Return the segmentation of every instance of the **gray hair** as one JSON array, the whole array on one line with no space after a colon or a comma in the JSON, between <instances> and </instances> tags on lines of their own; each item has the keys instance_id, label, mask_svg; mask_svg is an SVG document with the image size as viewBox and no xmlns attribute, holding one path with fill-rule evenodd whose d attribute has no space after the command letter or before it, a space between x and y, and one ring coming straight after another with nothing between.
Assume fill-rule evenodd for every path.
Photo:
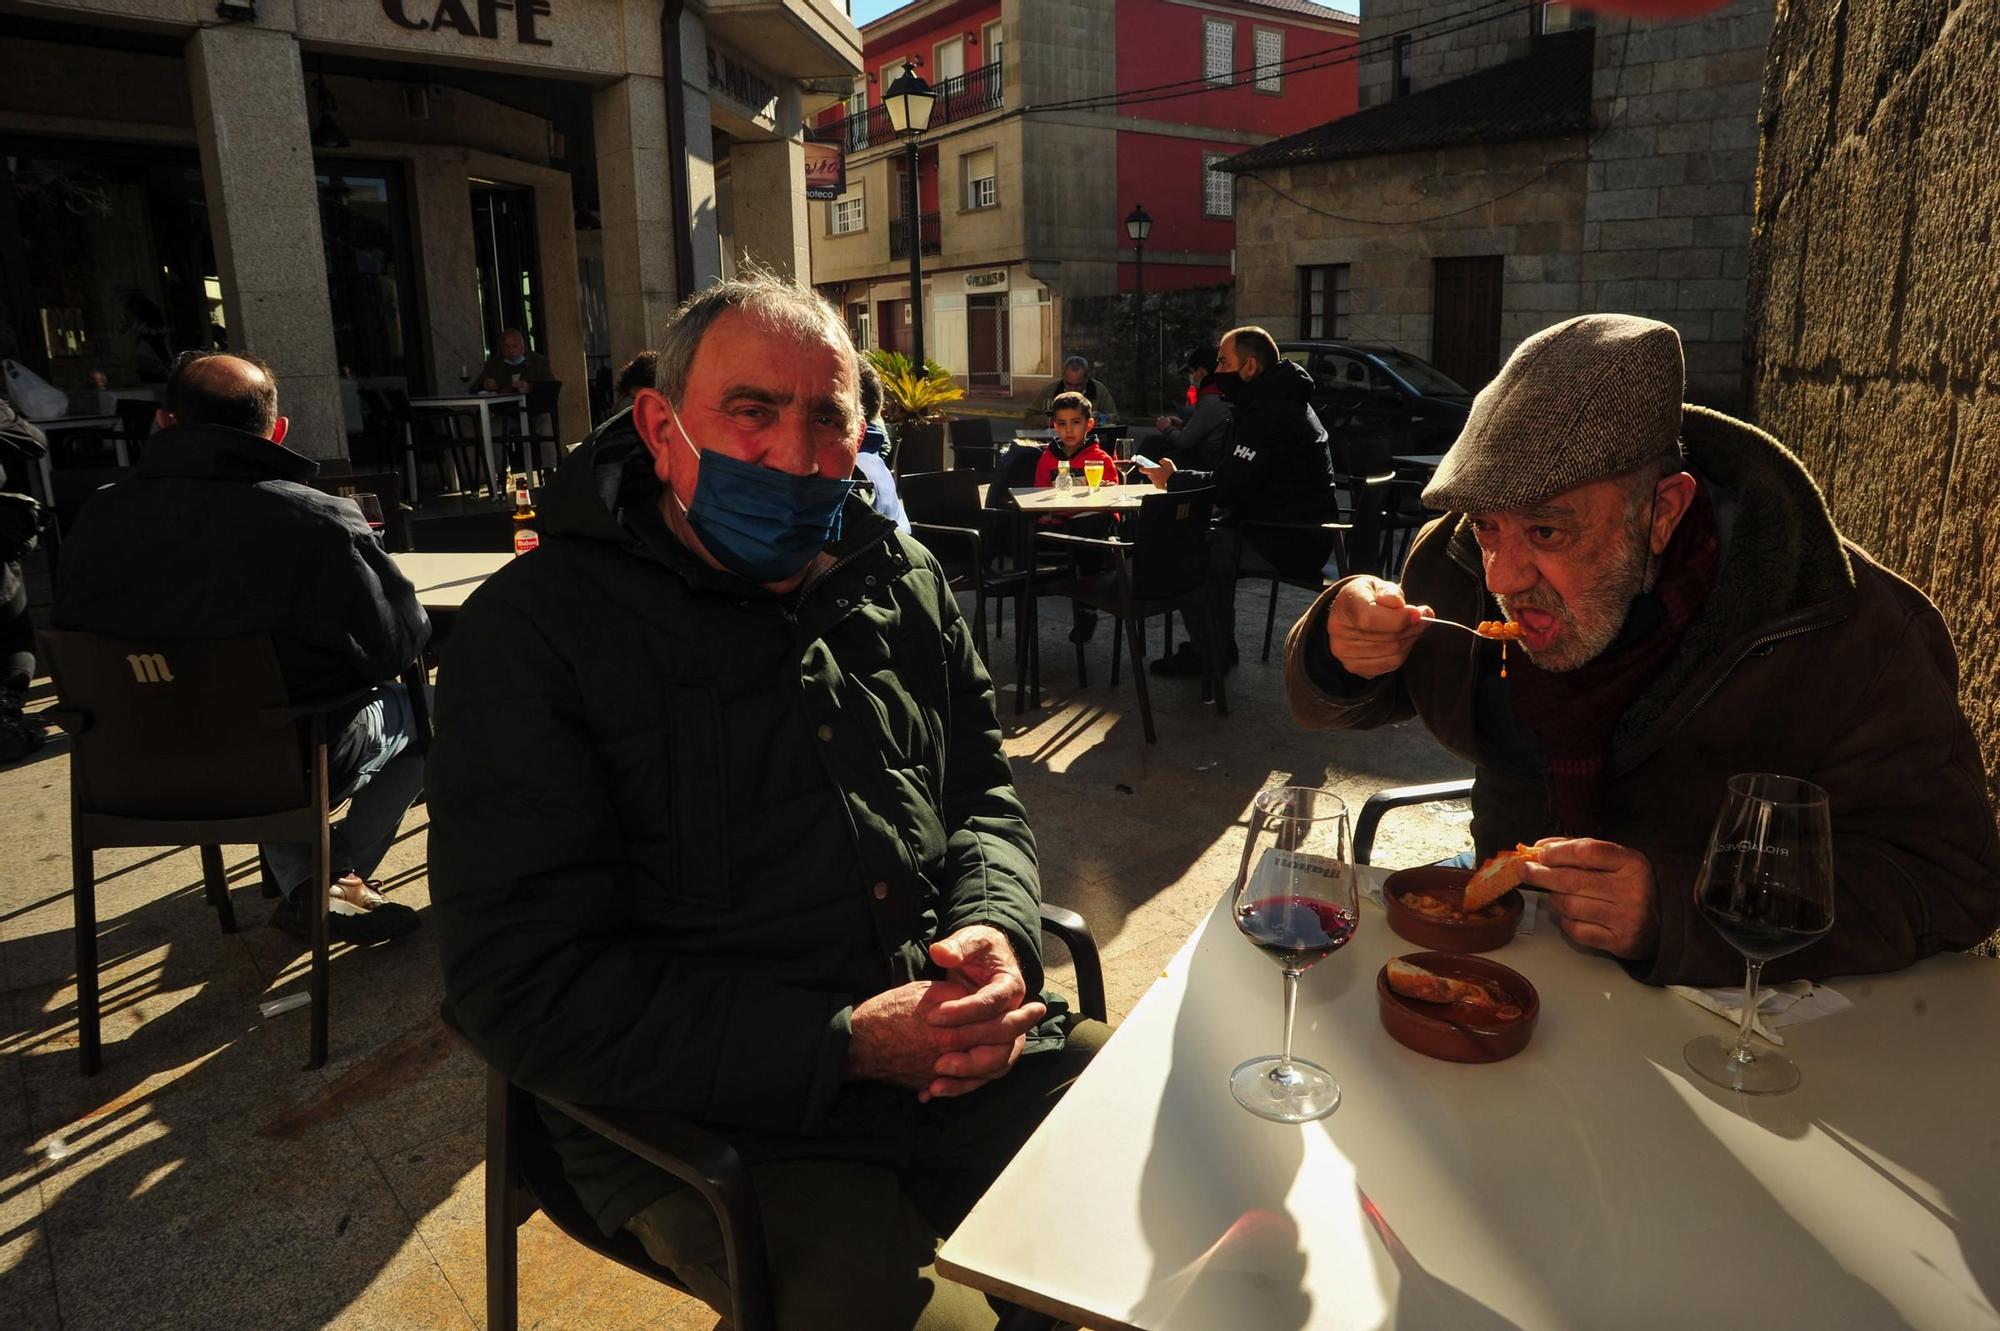
<instances>
[{"instance_id":1,"label":"gray hair","mask_svg":"<svg viewBox=\"0 0 2000 1331\"><path fill-rule=\"evenodd\" d=\"M1072 355L1064 361L1063 368L1065 373L1071 369L1081 369L1086 376L1090 373L1090 363L1087 358L1081 355Z\"/></svg>"},{"instance_id":2,"label":"gray hair","mask_svg":"<svg viewBox=\"0 0 2000 1331\"><path fill-rule=\"evenodd\" d=\"M694 358L704 336L717 319L729 311L743 311L771 330L793 336L803 342L822 341L854 357L852 342L839 315L827 301L809 286L752 263L741 268L737 277L718 282L688 298L677 311L658 346L653 385L678 407L683 401Z\"/></svg>"}]
</instances>

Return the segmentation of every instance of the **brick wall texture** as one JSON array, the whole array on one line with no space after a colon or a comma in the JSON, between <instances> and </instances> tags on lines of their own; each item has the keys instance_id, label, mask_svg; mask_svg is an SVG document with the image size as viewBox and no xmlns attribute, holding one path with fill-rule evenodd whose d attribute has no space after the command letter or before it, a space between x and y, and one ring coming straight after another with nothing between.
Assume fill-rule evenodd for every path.
<instances>
[{"instance_id":1,"label":"brick wall texture","mask_svg":"<svg viewBox=\"0 0 2000 1331\"><path fill-rule=\"evenodd\" d=\"M1758 421L1798 451L1825 488L1841 529L1933 596L1950 626L1960 654L1962 699L1981 742L1990 776L2000 777L2000 355L2000 266L1994 262L1994 220L2000 208L2000 82L1994 78L1994 51L2000 48L2000 6L1975 0L1782 0L1772 34L1748 293L1748 341Z\"/></svg>"}]
</instances>

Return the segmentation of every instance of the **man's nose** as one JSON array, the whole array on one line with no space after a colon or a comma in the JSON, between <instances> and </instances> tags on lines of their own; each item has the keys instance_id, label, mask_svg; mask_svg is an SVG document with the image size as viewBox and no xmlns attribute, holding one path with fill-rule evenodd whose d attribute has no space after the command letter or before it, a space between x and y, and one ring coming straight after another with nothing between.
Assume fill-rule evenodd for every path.
<instances>
[{"instance_id":1,"label":"man's nose","mask_svg":"<svg viewBox=\"0 0 2000 1331\"><path fill-rule=\"evenodd\" d=\"M818 469L817 446L811 414L806 411L785 411L780 414L777 423L772 426L764 464L793 475L802 476L814 474Z\"/></svg>"},{"instance_id":2,"label":"man's nose","mask_svg":"<svg viewBox=\"0 0 2000 1331\"><path fill-rule=\"evenodd\" d=\"M1495 595L1504 596L1518 595L1532 589L1539 581L1539 575L1532 561L1517 541L1504 539L1485 550L1485 578L1488 590Z\"/></svg>"}]
</instances>

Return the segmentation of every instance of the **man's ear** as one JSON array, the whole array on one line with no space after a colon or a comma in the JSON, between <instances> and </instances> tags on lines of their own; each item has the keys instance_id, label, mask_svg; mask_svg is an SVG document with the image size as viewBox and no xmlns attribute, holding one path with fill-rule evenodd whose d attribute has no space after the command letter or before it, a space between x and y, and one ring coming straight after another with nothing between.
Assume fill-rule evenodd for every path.
<instances>
[{"instance_id":1,"label":"man's ear","mask_svg":"<svg viewBox=\"0 0 2000 1331\"><path fill-rule=\"evenodd\" d=\"M154 420L156 429L165 429L173 427L177 422L175 416L164 407L156 409Z\"/></svg>"},{"instance_id":2,"label":"man's ear","mask_svg":"<svg viewBox=\"0 0 2000 1331\"><path fill-rule=\"evenodd\" d=\"M671 484L673 453L673 424L666 400L657 389L641 388L635 393L632 408L632 417L637 435L652 457L656 476L664 484Z\"/></svg>"},{"instance_id":3,"label":"man's ear","mask_svg":"<svg viewBox=\"0 0 2000 1331\"><path fill-rule=\"evenodd\" d=\"M289 424L289 418L281 415L276 418L272 431L269 437L273 444L281 445L288 434Z\"/></svg>"},{"instance_id":4,"label":"man's ear","mask_svg":"<svg viewBox=\"0 0 2000 1331\"><path fill-rule=\"evenodd\" d=\"M1654 556L1663 554L1678 524L1690 507L1696 491L1696 481L1688 472L1679 472L1661 479L1656 485L1654 503L1655 510L1651 532L1651 549Z\"/></svg>"}]
</instances>

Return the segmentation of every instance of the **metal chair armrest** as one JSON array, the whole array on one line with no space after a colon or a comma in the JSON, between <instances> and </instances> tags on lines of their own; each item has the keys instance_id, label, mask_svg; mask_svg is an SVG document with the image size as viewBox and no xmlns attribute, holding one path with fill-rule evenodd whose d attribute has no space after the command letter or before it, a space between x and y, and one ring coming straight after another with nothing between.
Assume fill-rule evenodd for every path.
<instances>
[{"instance_id":1,"label":"metal chair armrest","mask_svg":"<svg viewBox=\"0 0 2000 1331\"><path fill-rule=\"evenodd\" d=\"M1086 537L1070 533L1054 532L1036 532L1036 540L1061 544L1100 549L1123 553L1131 548L1131 543L1113 538Z\"/></svg>"},{"instance_id":2,"label":"metal chair armrest","mask_svg":"<svg viewBox=\"0 0 2000 1331\"><path fill-rule=\"evenodd\" d=\"M912 521L910 525L911 535L927 534L947 537L964 542L969 546L971 567L976 570L983 568L985 563L984 534L976 528Z\"/></svg>"},{"instance_id":3,"label":"metal chair armrest","mask_svg":"<svg viewBox=\"0 0 2000 1331\"><path fill-rule=\"evenodd\" d=\"M75 708L58 706L45 709L38 714L41 720L59 726L67 735L76 736L85 733L91 725L91 718L88 712Z\"/></svg>"},{"instance_id":4,"label":"metal chair armrest","mask_svg":"<svg viewBox=\"0 0 2000 1331\"><path fill-rule=\"evenodd\" d=\"M1108 1010L1101 962L1095 939L1083 917L1068 909L1043 902L1041 906L1042 930L1060 939L1069 951L1077 980L1079 1011L1085 1018L1108 1022Z\"/></svg>"},{"instance_id":5,"label":"metal chair armrest","mask_svg":"<svg viewBox=\"0 0 2000 1331\"><path fill-rule=\"evenodd\" d=\"M374 692L374 685L327 698L311 700L289 706L260 709L259 715L267 728L279 728L316 716L326 716L344 708L357 705L369 698Z\"/></svg>"},{"instance_id":6,"label":"metal chair armrest","mask_svg":"<svg viewBox=\"0 0 2000 1331\"><path fill-rule=\"evenodd\" d=\"M1368 796L1356 821L1353 833L1353 853L1358 864L1369 865L1373 841L1383 816L1392 809L1435 800L1467 797L1474 787L1472 778L1461 778L1442 782L1383 789Z\"/></svg>"},{"instance_id":7,"label":"metal chair armrest","mask_svg":"<svg viewBox=\"0 0 2000 1331\"><path fill-rule=\"evenodd\" d=\"M750 1175L738 1152L724 1139L689 1121L670 1115L630 1109L577 1105L551 1097L537 1097L571 1119L694 1187L711 1207L724 1240L733 1308L732 1325L742 1331L774 1326L760 1207Z\"/></svg>"}]
</instances>

